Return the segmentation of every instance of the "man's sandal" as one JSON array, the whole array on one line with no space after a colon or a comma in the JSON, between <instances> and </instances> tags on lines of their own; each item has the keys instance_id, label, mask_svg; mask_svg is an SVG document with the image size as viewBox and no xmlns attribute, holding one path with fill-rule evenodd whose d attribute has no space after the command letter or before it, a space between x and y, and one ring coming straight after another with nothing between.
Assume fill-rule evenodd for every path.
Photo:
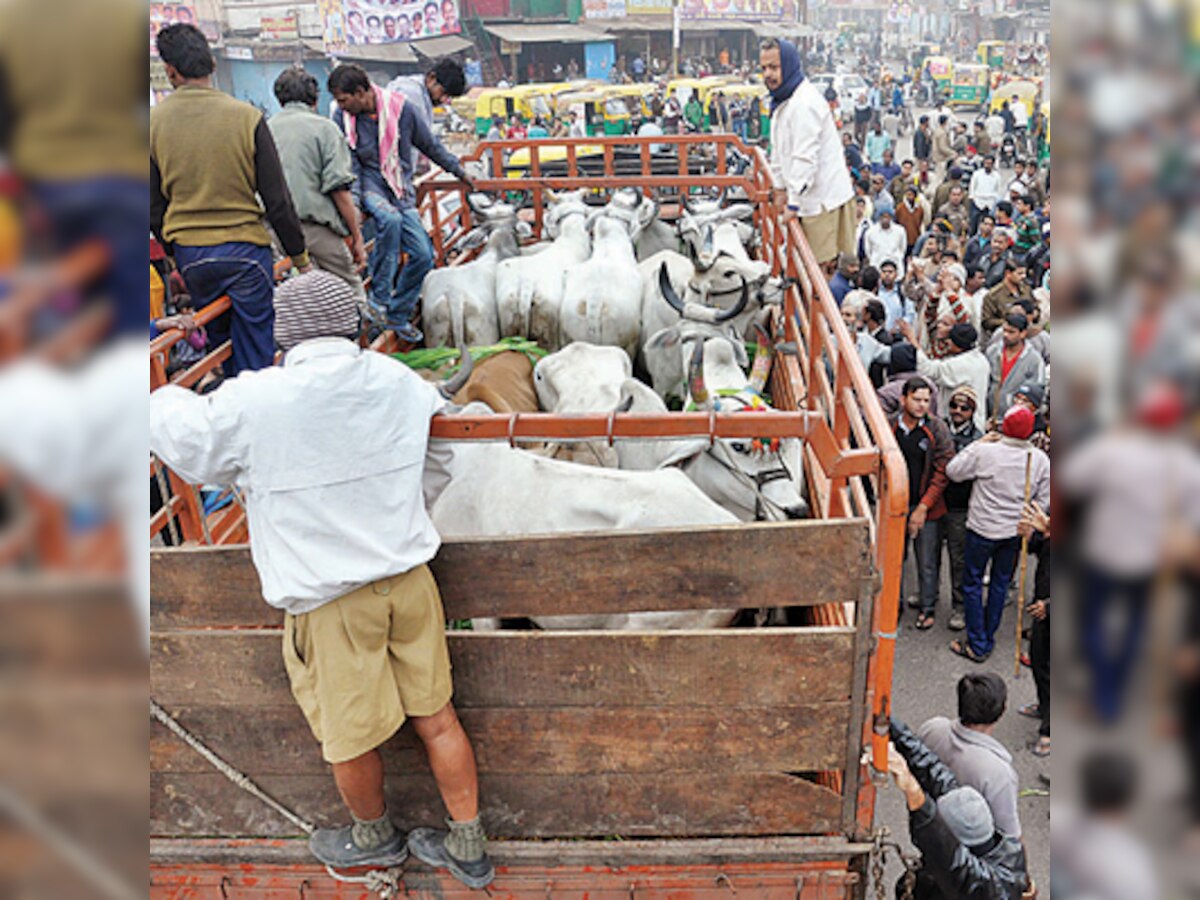
<instances>
[{"instance_id":1,"label":"man's sandal","mask_svg":"<svg viewBox=\"0 0 1200 900\"><path fill-rule=\"evenodd\" d=\"M933 613L921 613L918 617L915 626L918 630L927 630L933 627L935 623L935 617Z\"/></svg>"},{"instance_id":2,"label":"man's sandal","mask_svg":"<svg viewBox=\"0 0 1200 900\"><path fill-rule=\"evenodd\" d=\"M1036 719L1041 719L1041 714L1040 705L1035 702L1020 706L1017 711L1019 715L1029 718Z\"/></svg>"},{"instance_id":3,"label":"man's sandal","mask_svg":"<svg viewBox=\"0 0 1200 900\"><path fill-rule=\"evenodd\" d=\"M979 654L972 650L968 643L962 641L956 640L949 643L949 649L954 653L968 660L977 664L982 664L987 660L990 654Z\"/></svg>"},{"instance_id":4,"label":"man's sandal","mask_svg":"<svg viewBox=\"0 0 1200 900\"><path fill-rule=\"evenodd\" d=\"M1051 738L1042 736L1028 743L1027 748L1031 754L1036 757L1043 758L1048 757L1051 752Z\"/></svg>"}]
</instances>

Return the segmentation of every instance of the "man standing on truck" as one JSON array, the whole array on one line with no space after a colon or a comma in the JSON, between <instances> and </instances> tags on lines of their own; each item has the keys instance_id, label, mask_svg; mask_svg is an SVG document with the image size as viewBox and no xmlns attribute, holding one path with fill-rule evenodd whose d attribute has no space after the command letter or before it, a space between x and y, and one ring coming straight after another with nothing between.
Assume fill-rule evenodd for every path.
<instances>
[{"instance_id":1,"label":"man standing on truck","mask_svg":"<svg viewBox=\"0 0 1200 900\"><path fill-rule=\"evenodd\" d=\"M441 599L428 565L441 543L424 506L422 483L430 420L445 405L437 390L394 359L358 347L359 314L352 292L327 273L313 273L309 296L285 294L275 331L286 354L282 365L240 375L205 397L172 385L151 394L149 424L150 448L181 477L192 483L238 484L245 492L251 551L266 602L285 612L283 656L293 693L319 743L353 821L349 826L317 829L308 842L315 857L332 868L398 866L412 853L431 866L446 868L471 888L483 888L495 877L479 818L475 754L451 704L452 686ZM410 719L428 755L437 786L450 815L448 831L418 828L405 837L393 824L385 806L383 764L378 748L397 732ZM321 277L342 288L322 289Z\"/></svg>"},{"instance_id":2,"label":"man standing on truck","mask_svg":"<svg viewBox=\"0 0 1200 900\"><path fill-rule=\"evenodd\" d=\"M387 326L403 342L416 345L424 337L411 322L425 275L434 267L434 247L415 208L415 192L412 185L414 147L474 191L473 183L456 158L438 141L405 95L388 91L372 83L364 70L355 64L338 65L329 75L328 86L342 113L336 119L350 143L356 178L353 189L359 206L376 221L376 241L370 262L373 301L386 316ZM396 283L401 252L408 258Z\"/></svg>"},{"instance_id":3,"label":"man standing on truck","mask_svg":"<svg viewBox=\"0 0 1200 900\"><path fill-rule=\"evenodd\" d=\"M818 263L830 274L838 253L855 253L855 223L854 191L845 162L843 147L827 103L814 85L805 79L798 50L788 40L768 39L760 44L760 67L772 100L771 165L775 183L776 204L786 207L785 220L798 219Z\"/></svg>"},{"instance_id":4,"label":"man standing on truck","mask_svg":"<svg viewBox=\"0 0 1200 900\"><path fill-rule=\"evenodd\" d=\"M259 110L214 88L211 80L216 64L203 33L193 25L177 24L160 30L156 45L175 92L150 112L150 224L155 235L174 258L197 310L228 294L233 310L210 323L207 330L215 346L231 337L232 355L225 365L226 376L273 365L274 357L273 259L270 236L262 223L264 215L295 266L303 273L311 268L303 233L267 121Z\"/></svg>"},{"instance_id":5,"label":"man standing on truck","mask_svg":"<svg viewBox=\"0 0 1200 900\"><path fill-rule=\"evenodd\" d=\"M336 127L316 111L319 93L316 77L298 67L290 67L276 78L274 92L281 108L268 122L301 224L310 256L315 264L341 278L357 292L362 294L363 288L359 273L366 266L366 253L351 190L354 179L351 157L344 138Z\"/></svg>"}]
</instances>

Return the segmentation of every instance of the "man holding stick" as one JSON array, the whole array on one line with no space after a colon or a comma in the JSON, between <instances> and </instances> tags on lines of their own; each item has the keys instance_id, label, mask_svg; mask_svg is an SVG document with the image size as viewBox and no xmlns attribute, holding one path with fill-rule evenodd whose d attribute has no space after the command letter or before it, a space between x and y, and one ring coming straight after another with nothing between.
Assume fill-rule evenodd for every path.
<instances>
[{"instance_id":1,"label":"man holding stick","mask_svg":"<svg viewBox=\"0 0 1200 900\"><path fill-rule=\"evenodd\" d=\"M1016 566L1021 540L1017 530L1025 504L1033 499L1044 509L1049 507L1050 459L1045 453L1033 447L1029 440L1033 430L1034 416L1028 408L1013 407L1005 416L1000 433L993 433L968 446L947 464L946 474L951 481L975 480L969 504L966 536L964 547L963 601L967 628L965 640L956 640L950 643L951 651L979 664L985 661L993 651L1008 589ZM990 560L991 572L986 605L983 596L983 576Z\"/></svg>"}]
</instances>

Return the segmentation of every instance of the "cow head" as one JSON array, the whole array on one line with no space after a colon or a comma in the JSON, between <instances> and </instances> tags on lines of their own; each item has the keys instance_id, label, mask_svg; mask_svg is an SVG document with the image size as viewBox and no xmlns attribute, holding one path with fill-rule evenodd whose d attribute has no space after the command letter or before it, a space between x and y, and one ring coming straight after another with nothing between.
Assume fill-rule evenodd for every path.
<instances>
[{"instance_id":1,"label":"cow head","mask_svg":"<svg viewBox=\"0 0 1200 900\"><path fill-rule=\"evenodd\" d=\"M689 464L689 475L711 498L740 517L774 521L807 517L810 508L799 490L800 468L799 444L796 440L756 439L718 439ZM756 376L747 382L725 341L709 339L695 342L688 368L688 387L692 405L700 409L747 414L761 413L771 409L755 386L764 382L770 362L771 347L764 339L759 343L759 355L766 354L766 360L756 357ZM724 386L708 386L714 374ZM706 367L706 354L714 356L711 368ZM733 386L740 377L741 387Z\"/></svg>"},{"instance_id":2,"label":"cow head","mask_svg":"<svg viewBox=\"0 0 1200 900\"><path fill-rule=\"evenodd\" d=\"M548 206L544 218L544 228L546 235L552 239L557 238L561 231L563 222L573 216L587 217L590 212L585 201L586 191L582 189L564 192L557 192L548 188L544 191Z\"/></svg>"},{"instance_id":3,"label":"cow head","mask_svg":"<svg viewBox=\"0 0 1200 900\"><path fill-rule=\"evenodd\" d=\"M613 196L603 209L592 213L589 219L589 225L600 217L612 219L622 223L631 241L636 241L640 234L658 217L659 207L657 201L647 197L634 188L623 188L614 192Z\"/></svg>"},{"instance_id":4,"label":"cow head","mask_svg":"<svg viewBox=\"0 0 1200 900\"><path fill-rule=\"evenodd\" d=\"M551 412L587 412L612 410L618 404L620 385L632 376L632 366L628 354L618 347L599 346L583 342L574 342L564 348L541 359L534 368L534 386L542 409Z\"/></svg>"},{"instance_id":5,"label":"cow head","mask_svg":"<svg viewBox=\"0 0 1200 900\"><path fill-rule=\"evenodd\" d=\"M469 204L478 225L465 235L459 246L462 251L469 251L486 243L493 237L502 234L506 237L511 236L516 243L532 237L532 229L529 224L517 218L517 209L509 203L495 200L483 194L469 195Z\"/></svg>"}]
</instances>

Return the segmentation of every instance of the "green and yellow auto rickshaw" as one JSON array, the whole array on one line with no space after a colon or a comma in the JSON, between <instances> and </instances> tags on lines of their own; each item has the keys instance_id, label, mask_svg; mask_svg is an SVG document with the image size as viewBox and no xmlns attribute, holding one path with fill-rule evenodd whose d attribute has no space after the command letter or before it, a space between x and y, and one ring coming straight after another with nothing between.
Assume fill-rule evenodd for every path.
<instances>
[{"instance_id":1,"label":"green and yellow auto rickshaw","mask_svg":"<svg viewBox=\"0 0 1200 900\"><path fill-rule=\"evenodd\" d=\"M532 86L526 85L513 88L494 88L486 89L478 95L475 107L475 129L477 136L484 137L490 128L494 118L499 118L508 123L515 114L525 123L530 122L537 115L548 121L553 111L546 93Z\"/></svg>"},{"instance_id":2,"label":"green and yellow auto rickshaw","mask_svg":"<svg viewBox=\"0 0 1200 900\"><path fill-rule=\"evenodd\" d=\"M724 85L716 90L710 91L704 101L705 125L706 129L711 131L713 124L712 103L718 91L724 96L727 104L731 103L736 99L740 99L747 109L748 116L746 137L751 140L769 136L770 108L767 98L769 93L764 84L733 83Z\"/></svg>"},{"instance_id":3,"label":"green and yellow auto rickshaw","mask_svg":"<svg viewBox=\"0 0 1200 900\"><path fill-rule=\"evenodd\" d=\"M606 96L598 90L565 91L555 96L555 106L558 116L566 116L572 111L581 119L587 136L602 136L606 134Z\"/></svg>"},{"instance_id":4,"label":"green and yellow auto rickshaw","mask_svg":"<svg viewBox=\"0 0 1200 900\"><path fill-rule=\"evenodd\" d=\"M978 63L993 69L1000 69L1004 67L1007 48L1007 42L1002 40L987 40L978 42L976 50L976 59Z\"/></svg>"},{"instance_id":5,"label":"green and yellow auto rickshaw","mask_svg":"<svg viewBox=\"0 0 1200 900\"><path fill-rule=\"evenodd\" d=\"M982 110L987 106L990 83L990 70L986 65L972 64L959 64L954 67L951 83L951 91L948 103L952 107L972 107Z\"/></svg>"}]
</instances>

